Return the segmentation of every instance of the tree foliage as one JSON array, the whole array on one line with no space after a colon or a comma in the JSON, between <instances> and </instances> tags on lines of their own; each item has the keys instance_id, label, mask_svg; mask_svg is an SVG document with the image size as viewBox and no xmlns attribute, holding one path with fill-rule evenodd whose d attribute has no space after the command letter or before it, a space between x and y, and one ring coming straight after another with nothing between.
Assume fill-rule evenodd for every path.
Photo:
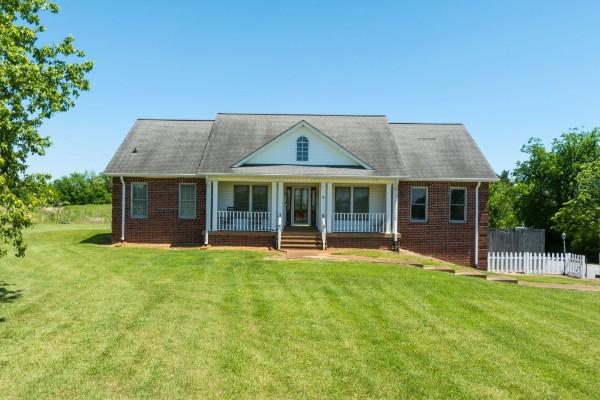
<instances>
[{"instance_id":1,"label":"tree foliage","mask_svg":"<svg viewBox=\"0 0 600 400\"><path fill-rule=\"evenodd\" d=\"M92 61L83 60L85 54L74 47L74 38L68 37L56 44L39 45L39 35L46 29L41 23L40 15L44 12L58 13L58 5L45 0L0 0L0 257L7 255L8 247L13 246L18 256L23 256L26 247L21 234L22 230L31 225L34 209L48 200L48 185L44 183L50 177L43 175L28 174L27 158L32 155L43 155L51 140L39 134L39 129L45 121L58 112L64 112L72 108L81 92L90 89L86 75L92 68Z\"/></svg>"},{"instance_id":2,"label":"tree foliage","mask_svg":"<svg viewBox=\"0 0 600 400\"><path fill-rule=\"evenodd\" d=\"M90 172L79 173L75 172L54 181L53 186L56 193L56 202L63 205L72 204L103 204L110 203L112 199L111 194L111 178Z\"/></svg>"},{"instance_id":3,"label":"tree foliage","mask_svg":"<svg viewBox=\"0 0 600 400\"><path fill-rule=\"evenodd\" d=\"M516 193L514 183L509 180L509 172L505 170L499 177L499 181L491 184L489 191L489 200L488 204L489 210L489 223L491 227L502 229L508 229L513 228L522 224L517 215L515 206L516 200Z\"/></svg>"},{"instance_id":4,"label":"tree foliage","mask_svg":"<svg viewBox=\"0 0 600 400\"><path fill-rule=\"evenodd\" d=\"M566 231L573 249L590 254L597 253L600 249L600 236L597 227L600 222L598 210L600 200L598 185L600 154L600 129L596 128L589 131L571 130L563 134L552 142L550 149L546 148L539 139L532 138L521 150L528 155L527 160L518 163L512 175L515 181L509 181L508 175L490 187L490 223L491 227L508 228L521 224L530 227L546 229L546 242L549 249L557 249L561 247L560 233Z\"/></svg>"}]
</instances>

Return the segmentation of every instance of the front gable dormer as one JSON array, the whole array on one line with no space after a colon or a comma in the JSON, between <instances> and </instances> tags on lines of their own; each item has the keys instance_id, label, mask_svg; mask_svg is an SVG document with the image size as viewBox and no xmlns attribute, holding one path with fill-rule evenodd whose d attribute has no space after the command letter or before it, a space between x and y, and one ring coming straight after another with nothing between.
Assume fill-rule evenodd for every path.
<instances>
[{"instance_id":1,"label":"front gable dormer","mask_svg":"<svg viewBox=\"0 0 600 400\"><path fill-rule=\"evenodd\" d=\"M260 165L292 165L315 166L337 166L367 169L373 169L356 156L315 127L309 123L303 120L280 134L236 163L232 167Z\"/></svg>"}]
</instances>

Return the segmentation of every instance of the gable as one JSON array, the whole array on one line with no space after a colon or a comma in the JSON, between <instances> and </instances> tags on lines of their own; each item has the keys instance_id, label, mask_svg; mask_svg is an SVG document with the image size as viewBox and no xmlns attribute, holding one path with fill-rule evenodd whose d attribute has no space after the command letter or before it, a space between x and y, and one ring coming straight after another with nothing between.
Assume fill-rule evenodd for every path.
<instances>
[{"instance_id":1,"label":"gable","mask_svg":"<svg viewBox=\"0 0 600 400\"><path fill-rule=\"evenodd\" d=\"M235 164L234 167L258 165L292 165L315 166L339 166L356 168L371 169L368 165L306 121L302 121L292 127L259 148ZM308 151L307 157L298 157L297 153L299 140L307 144Z\"/></svg>"}]
</instances>

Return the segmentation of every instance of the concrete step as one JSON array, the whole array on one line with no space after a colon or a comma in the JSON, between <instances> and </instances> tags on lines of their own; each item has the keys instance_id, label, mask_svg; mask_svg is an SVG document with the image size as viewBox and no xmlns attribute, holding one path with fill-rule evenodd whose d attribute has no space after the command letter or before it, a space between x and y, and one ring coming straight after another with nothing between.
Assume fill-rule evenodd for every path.
<instances>
[{"instance_id":1,"label":"concrete step","mask_svg":"<svg viewBox=\"0 0 600 400\"><path fill-rule=\"evenodd\" d=\"M419 263L413 262L415 263L410 263L407 265L413 266L419 268L423 268L425 264Z\"/></svg>"},{"instance_id":2,"label":"concrete step","mask_svg":"<svg viewBox=\"0 0 600 400\"><path fill-rule=\"evenodd\" d=\"M423 265L422 268L426 270L433 270L442 272L453 273L455 272L455 270L447 266L439 265Z\"/></svg>"},{"instance_id":3,"label":"concrete step","mask_svg":"<svg viewBox=\"0 0 600 400\"><path fill-rule=\"evenodd\" d=\"M293 238L289 237L285 238L282 237L282 243L311 243L316 242L320 243L322 239L308 238Z\"/></svg>"},{"instance_id":4,"label":"concrete step","mask_svg":"<svg viewBox=\"0 0 600 400\"><path fill-rule=\"evenodd\" d=\"M455 270L455 275L459 276L463 276L476 278L485 279L487 278L487 275L474 271L463 271L457 270L456 272Z\"/></svg>"},{"instance_id":5,"label":"concrete step","mask_svg":"<svg viewBox=\"0 0 600 400\"><path fill-rule=\"evenodd\" d=\"M284 249L319 249L322 247L321 246L317 244L293 243L283 244L282 242L281 248Z\"/></svg>"}]
</instances>

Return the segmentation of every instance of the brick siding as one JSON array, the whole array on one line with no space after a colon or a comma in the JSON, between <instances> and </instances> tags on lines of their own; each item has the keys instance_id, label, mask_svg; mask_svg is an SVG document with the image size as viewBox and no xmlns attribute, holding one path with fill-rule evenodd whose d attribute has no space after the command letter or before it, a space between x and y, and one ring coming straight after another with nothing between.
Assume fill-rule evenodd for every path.
<instances>
[{"instance_id":1,"label":"brick siding","mask_svg":"<svg viewBox=\"0 0 600 400\"><path fill-rule=\"evenodd\" d=\"M159 178L124 178L126 183L126 202L125 241L130 242L184 244L192 244L203 243L202 232L204 227L205 209L205 181L202 177L198 179L192 178L163 179ZM179 219L179 183L196 183L196 210L197 214L195 219ZM147 218L131 218L131 186L132 182L148 182L148 213ZM112 235L113 243L121 240L121 195L122 185L119 178L113 178Z\"/></svg>"},{"instance_id":2,"label":"brick siding","mask_svg":"<svg viewBox=\"0 0 600 400\"><path fill-rule=\"evenodd\" d=\"M439 258L451 262L467 265L474 265L474 219L475 183L415 182L399 182L398 231L400 235L399 244L400 248ZM205 180L189 178L166 179L152 178L126 178L127 187L126 198L126 241L131 242L166 243L178 244L203 242L203 231L205 227ZM390 248L393 244L389 235L374 234L329 234L328 239L328 247ZM209 243L215 245L258 246L274 246L274 234L250 234L230 232L219 232L219 234L209 234ZM479 192L480 207L479 250L479 268L487 269L488 183L482 183ZM197 219L179 219L178 213L179 183L196 183ZM451 187L467 187L467 221L463 223L449 223L449 191ZM410 190L411 186L428 187L428 220L422 223L410 221ZM132 182L148 182L148 217L144 219L131 218L130 197ZM112 216L113 242L119 242L121 235L121 184L119 178L113 178L113 212Z\"/></svg>"}]
</instances>

